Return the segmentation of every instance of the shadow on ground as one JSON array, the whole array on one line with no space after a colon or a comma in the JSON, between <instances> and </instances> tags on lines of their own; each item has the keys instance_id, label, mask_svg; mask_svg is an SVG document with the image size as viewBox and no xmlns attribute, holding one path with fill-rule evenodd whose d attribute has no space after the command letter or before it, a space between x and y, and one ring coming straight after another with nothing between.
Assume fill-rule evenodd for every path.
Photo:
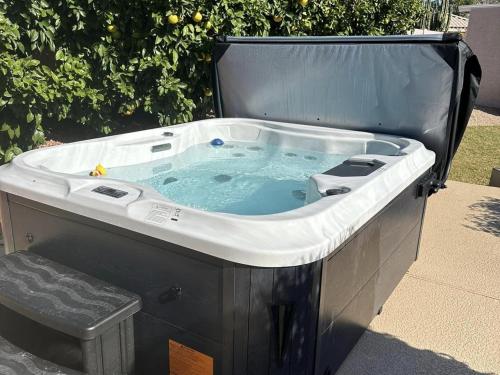
<instances>
[{"instance_id":1,"label":"shadow on ground","mask_svg":"<svg viewBox=\"0 0 500 375\"><path fill-rule=\"evenodd\" d=\"M472 369L466 364L461 362L446 354L415 348L410 346L406 343L388 334L383 334L367 330L337 373L336 375L420 375L428 374L437 375L495 375L492 373L485 373L476 371ZM480 350L480 348L472 348L471 346L470 350Z\"/></svg>"},{"instance_id":2,"label":"shadow on ground","mask_svg":"<svg viewBox=\"0 0 500 375\"><path fill-rule=\"evenodd\" d=\"M500 116L500 109L491 107L481 106L476 106L476 109L480 110L489 114L497 116Z\"/></svg>"},{"instance_id":3,"label":"shadow on ground","mask_svg":"<svg viewBox=\"0 0 500 375\"><path fill-rule=\"evenodd\" d=\"M483 197L482 200L469 206L471 212L467 217L468 223L464 226L470 229L486 232L494 235L500 238L500 199L492 197Z\"/></svg>"}]
</instances>

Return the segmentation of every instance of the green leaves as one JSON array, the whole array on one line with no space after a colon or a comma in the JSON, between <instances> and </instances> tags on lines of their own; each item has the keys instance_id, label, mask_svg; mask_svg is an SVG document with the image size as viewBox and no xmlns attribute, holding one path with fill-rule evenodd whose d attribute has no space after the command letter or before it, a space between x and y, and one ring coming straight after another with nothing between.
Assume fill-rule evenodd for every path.
<instances>
[{"instance_id":1,"label":"green leaves","mask_svg":"<svg viewBox=\"0 0 500 375\"><path fill-rule=\"evenodd\" d=\"M34 119L34 114L32 112L28 112L28 113L26 117L26 122L29 123L33 121Z\"/></svg>"},{"instance_id":2,"label":"green leaves","mask_svg":"<svg viewBox=\"0 0 500 375\"><path fill-rule=\"evenodd\" d=\"M12 145L3 153L3 157L6 163L10 161L16 156L22 153L24 151L16 145ZM0 151L0 155L2 155L2 151Z\"/></svg>"},{"instance_id":3,"label":"green leaves","mask_svg":"<svg viewBox=\"0 0 500 375\"><path fill-rule=\"evenodd\" d=\"M60 61L65 59L65 55L63 50L57 50L57 52L55 54L55 59L58 61Z\"/></svg>"},{"instance_id":4,"label":"green leaves","mask_svg":"<svg viewBox=\"0 0 500 375\"><path fill-rule=\"evenodd\" d=\"M204 89L210 86L210 53L214 35L331 35L403 33L412 28L422 11L421 0L309 0L305 7L296 0L182 0L148 1L42 0L0 0L0 120L0 163L9 160L23 150L28 150L43 142L45 134L60 128L70 134L77 126L86 126L89 136L111 133L138 124L163 126L205 117L212 109L212 97L204 95ZM201 12L202 22L193 21L194 12ZM169 15L177 16L176 23L168 22Z\"/></svg>"}]
</instances>

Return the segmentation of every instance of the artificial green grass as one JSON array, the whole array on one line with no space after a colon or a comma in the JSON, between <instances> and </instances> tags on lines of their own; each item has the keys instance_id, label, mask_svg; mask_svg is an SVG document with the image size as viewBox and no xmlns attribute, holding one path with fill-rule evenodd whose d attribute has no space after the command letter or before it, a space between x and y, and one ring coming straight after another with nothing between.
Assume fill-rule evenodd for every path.
<instances>
[{"instance_id":1,"label":"artificial green grass","mask_svg":"<svg viewBox=\"0 0 500 375\"><path fill-rule=\"evenodd\" d=\"M469 127L466 132L453 161L449 179L473 184L488 185L491 173L492 167L500 167L500 126L476 126L474 127Z\"/></svg>"}]
</instances>

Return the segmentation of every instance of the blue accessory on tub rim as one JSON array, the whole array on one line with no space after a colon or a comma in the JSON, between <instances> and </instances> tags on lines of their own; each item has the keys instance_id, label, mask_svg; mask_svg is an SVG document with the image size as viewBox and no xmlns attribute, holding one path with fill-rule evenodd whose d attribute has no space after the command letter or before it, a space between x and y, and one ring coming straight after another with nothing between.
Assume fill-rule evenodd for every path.
<instances>
[{"instance_id":1,"label":"blue accessory on tub rim","mask_svg":"<svg viewBox=\"0 0 500 375\"><path fill-rule=\"evenodd\" d=\"M224 141L223 140L219 138L216 138L214 139L209 143L213 146L220 146L224 145Z\"/></svg>"}]
</instances>

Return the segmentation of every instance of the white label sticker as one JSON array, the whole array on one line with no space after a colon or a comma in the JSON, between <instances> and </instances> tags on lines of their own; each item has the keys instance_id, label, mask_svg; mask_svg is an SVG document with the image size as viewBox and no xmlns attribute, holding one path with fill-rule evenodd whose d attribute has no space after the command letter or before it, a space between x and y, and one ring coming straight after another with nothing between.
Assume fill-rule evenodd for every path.
<instances>
[{"instance_id":1,"label":"white label sticker","mask_svg":"<svg viewBox=\"0 0 500 375\"><path fill-rule=\"evenodd\" d=\"M170 207L157 204L153 204L153 206L149 213L147 215L145 219L147 221L148 221L159 224L166 222L170 217L172 212L172 208Z\"/></svg>"},{"instance_id":2,"label":"white label sticker","mask_svg":"<svg viewBox=\"0 0 500 375\"><path fill-rule=\"evenodd\" d=\"M168 221L178 221L180 217L181 209L159 204L153 204L151 209L147 215L146 214L145 220L153 223L160 224L166 223Z\"/></svg>"}]
</instances>

